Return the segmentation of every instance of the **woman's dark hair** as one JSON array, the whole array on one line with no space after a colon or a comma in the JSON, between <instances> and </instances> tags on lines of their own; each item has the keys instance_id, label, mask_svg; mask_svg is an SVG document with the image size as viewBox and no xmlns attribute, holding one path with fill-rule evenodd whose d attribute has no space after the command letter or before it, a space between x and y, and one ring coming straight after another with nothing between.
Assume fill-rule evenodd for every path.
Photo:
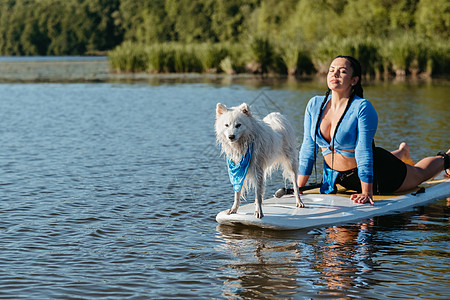
<instances>
[{"instance_id":1,"label":"woman's dark hair","mask_svg":"<svg viewBox=\"0 0 450 300\"><path fill-rule=\"evenodd\" d=\"M358 75L359 79L357 83L352 89L352 96L355 95L359 96L359 97L363 98L363 89L361 83L362 78L361 76L362 71L361 66L358 60L351 56L347 56L339 55L334 59L339 58L343 58L350 62L353 72L352 76L354 77Z\"/></svg>"}]
</instances>

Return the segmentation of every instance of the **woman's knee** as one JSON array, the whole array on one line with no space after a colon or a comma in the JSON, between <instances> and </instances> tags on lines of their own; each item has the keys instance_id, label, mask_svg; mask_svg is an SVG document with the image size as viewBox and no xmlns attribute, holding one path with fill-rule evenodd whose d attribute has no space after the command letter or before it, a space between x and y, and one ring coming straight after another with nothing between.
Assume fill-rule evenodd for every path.
<instances>
[{"instance_id":1,"label":"woman's knee","mask_svg":"<svg viewBox=\"0 0 450 300\"><path fill-rule=\"evenodd\" d=\"M409 165L406 165L407 169L405 177L402 184L398 190L396 191L399 192L407 190L414 188L426 180L425 176L424 175L424 170L418 167L413 166Z\"/></svg>"}]
</instances>

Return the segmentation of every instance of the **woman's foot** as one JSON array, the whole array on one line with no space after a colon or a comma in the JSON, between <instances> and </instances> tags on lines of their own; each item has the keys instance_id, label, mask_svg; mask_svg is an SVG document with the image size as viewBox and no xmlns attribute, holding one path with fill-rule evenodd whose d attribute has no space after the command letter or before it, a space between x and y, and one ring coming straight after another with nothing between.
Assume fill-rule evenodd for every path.
<instances>
[{"instance_id":1,"label":"woman's foot","mask_svg":"<svg viewBox=\"0 0 450 300\"><path fill-rule=\"evenodd\" d=\"M410 155L409 146L407 143L403 142L399 145L399 146L398 150L394 152L396 152L396 156L405 163L414 166L415 164Z\"/></svg>"},{"instance_id":2,"label":"woman's foot","mask_svg":"<svg viewBox=\"0 0 450 300\"><path fill-rule=\"evenodd\" d=\"M445 172L445 177L450 178L450 169L446 169ZM450 149L445 153L448 155L450 155Z\"/></svg>"},{"instance_id":3,"label":"woman's foot","mask_svg":"<svg viewBox=\"0 0 450 300\"><path fill-rule=\"evenodd\" d=\"M444 160L444 171L445 169L444 177L450 178L450 148L445 154L442 152L440 152L436 155L441 156L442 156Z\"/></svg>"}]
</instances>

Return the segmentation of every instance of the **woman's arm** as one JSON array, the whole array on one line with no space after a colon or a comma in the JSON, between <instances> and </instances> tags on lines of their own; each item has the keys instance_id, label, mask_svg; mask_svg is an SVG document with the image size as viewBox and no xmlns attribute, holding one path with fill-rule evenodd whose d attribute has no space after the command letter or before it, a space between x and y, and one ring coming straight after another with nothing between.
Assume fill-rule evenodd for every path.
<instances>
[{"instance_id":1,"label":"woman's arm","mask_svg":"<svg viewBox=\"0 0 450 300\"><path fill-rule=\"evenodd\" d=\"M304 121L304 127L303 140L299 154L299 175L303 175L307 176L311 175L314 163L314 158L315 144L312 136L311 135L311 130L315 130L311 127L315 125L313 124L314 120L312 110L314 110L314 102L315 98L313 98L309 101L305 110Z\"/></svg>"},{"instance_id":2,"label":"woman's arm","mask_svg":"<svg viewBox=\"0 0 450 300\"><path fill-rule=\"evenodd\" d=\"M378 116L372 104L368 101L364 101L359 112L358 119L358 138L355 150L355 156L357 163L358 171L358 175L361 181L362 192L359 194L355 194L350 197L350 199L357 203L367 203L374 204L373 199L373 151L372 144L377 129L378 121Z\"/></svg>"},{"instance_id":3,"label":"woman's arm","mask_svg":"<svg viewBox=\"0 0 450 300\"><path fill-rule=\"evenodd\" d=\"M297 179L297 183L299 187L303 187L306 186L306 182L307 183L310 176L311 175L298 175ZM302 194L302 191L299 191L300 194Z\"/></svg>"}]
</instances>

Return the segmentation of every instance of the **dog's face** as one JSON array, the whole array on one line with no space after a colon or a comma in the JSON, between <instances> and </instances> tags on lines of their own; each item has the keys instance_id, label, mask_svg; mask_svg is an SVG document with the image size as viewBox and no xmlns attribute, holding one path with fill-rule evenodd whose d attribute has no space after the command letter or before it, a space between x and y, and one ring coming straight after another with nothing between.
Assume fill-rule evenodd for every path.
<instances>
[{"instance_id":1,"label":"dog's face","mask_svg":"<svg viewBox=\"0 0 450 300\"><path fill-rule=\"evenodd\" d=\"M224 105L219 102L216 107L216 123L215 127L217 136L221 142L227 142L231 144L237 142L244 136L247 131L247 128L249 124L249 117L251 117L250 109L248 105L244 103L237 107L233 107L229 109Z\"/></svg>"}]
</instances>

